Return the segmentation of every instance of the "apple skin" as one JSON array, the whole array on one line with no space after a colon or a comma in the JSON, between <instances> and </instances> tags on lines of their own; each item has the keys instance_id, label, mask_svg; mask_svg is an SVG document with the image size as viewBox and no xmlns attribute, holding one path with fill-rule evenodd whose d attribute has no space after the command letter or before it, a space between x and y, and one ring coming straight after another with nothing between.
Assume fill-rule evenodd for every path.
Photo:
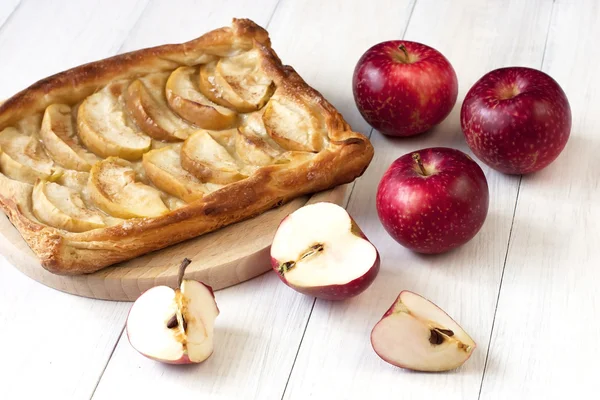
<instances>
[{"instance_id":1,"label":"apple skin","mask_svg":"<svg viewBox=\"0 0 600 400\"><path fill-rule=\"evenodd\" d=\"M487 180L479 165L467 155L459 150L441 147L424 149L409 153L394 161L381 179L376 196L376 206L381 223L390 235L403 246L420 253L433 254L444 252L460 246L473 238L483 225L488 211L489 195ZM422 175L417 163L413 158L415 154L419 155L428 176Z\"/></svg>"},{"instance_id":2,"label":"apple skin","mask_svg":"<svg viewBox=\"0 0 600 400\"><path fill-rule=\"evenodd\" d=\"M557 158L566 145L570 134L572 120L570 106L566 95L556 81L542 71L523 67L508 67L492 71L483 76L468 92L461 108L461 126L468 144L475 155L490 167L507 174L526 174L541 170Z\"/></svg>"},{"instance_id":3,"label":"apple skin","mask_svg":"<svg viewBox=\"0 0 600 400\"><path fill-rule=\"evenodd\" d=\"M279 278L289 287L300 293L310 296L326 300L339 301L356 296L366 290L372 283L378 275L380 268L380 256L378 250L375 248L377 256L373 266L362 276L343 285L334 285L307 287L296 286L291 284L286 280L285 276L279 273L279 261L271 256L271 266ZM352 232L356 235L370 242L352 218L350 216L352 223ZM281 221L280 226L288 218L288 216Z\"/></svg>"},{"instance_id":4,"label":"apple skin","mask_svg":"<svg viewBox=\"0 0 600 400\"><path fill-rule=\"evenodd\" d=\"M356 104L363 118L375 129L386 135L403 137L416 135L426 131L446 118L456 102L458 91L458 83L456 74L451 64L440 52L426 45L410 41L394 40L377 44L365 52L356 65L353 77L353 93ZM402 45L407 53L400 49Z\"/></svg>"},{"instance_id":5,"label":"apple skin","mask_svg":"<svg viewBox=\"0 0 600 400\"><path fill-rule=\"evenodd\" d=\"M180 359L176 360L166 360L150 356L146 354L139 352L141 354L145 357L152 360L167 364L176 365L195 364L189 358L187 353L184 353ZM212 287L200 281L196 281L205 286L209 291L214 299L216 300L214 293L214 291ZM129 330L125 329L127 336L129 342L131 343L131 339L129 335ZM140 297L149 290L153 289L151 288L141 293L138 297ZM129 318L129 315L131 311L130 308L126 322ZM216 307L218 308L218 304Z\"/></svg>"}]
</instances>

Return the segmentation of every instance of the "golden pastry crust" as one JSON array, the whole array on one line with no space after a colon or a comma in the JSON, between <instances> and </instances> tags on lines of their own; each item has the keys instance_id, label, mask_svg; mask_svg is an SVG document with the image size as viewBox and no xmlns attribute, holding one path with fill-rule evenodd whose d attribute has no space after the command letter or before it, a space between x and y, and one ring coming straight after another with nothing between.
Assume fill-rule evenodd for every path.
<instances>
[{"instance_id":1,"label":"golden pastry crust","mask_svg":"<svg viewBox=\"0 0 600 400\"><path fill-rule=\"evenodd\" d=\"M236 19L230 27L215 30L187 43L161 46L132 52L74 68L42 80L12 97L0 106L0 131L18 124L26 117L40 113L53 104L75 105L115 81L135 78L157 72L170 72L182 66L196 66L251 50L258 50L262 56L261 67L277 88L274 96L308 107L326 133L327 139L321 151L305 155L293 151L285 153L286 161L258 167L246 178L223 186L202 196L198 199L158 217L128 219L107 227L76 233L46 225L37 220L32 211L31 199L32 185L11 179L0 172L0 206L41 261L44 268L57 274L78 274L95 272L109 265L145 254L254 216L299 196L350 182L363 173L373 156L373 149L367 138L353 131L338 112L315 90L309 87L291 67L284 66L271 48L267 32L250 20Z\"/></svg>"}]
</instances>

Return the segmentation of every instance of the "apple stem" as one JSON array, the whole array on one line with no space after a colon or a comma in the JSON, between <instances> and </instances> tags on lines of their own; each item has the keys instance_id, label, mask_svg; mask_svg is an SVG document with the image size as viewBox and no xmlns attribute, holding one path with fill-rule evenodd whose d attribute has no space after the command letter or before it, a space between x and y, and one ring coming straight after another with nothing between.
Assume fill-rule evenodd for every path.
<instances>
[{"instance_id":1,"label":"apple stem","mask_svg":"<svg viewBox=\"0 0 600 400\"><path fill-rule=\"evenodd\" d=\"M178 275L178 280L177 287L180 288L182 283L185 271L188 266L192 261L190 259L186 258L184 258L184 259L180 265Z\"/></svg>"},{"instance_id":2,"label":"apple stem","mask_svg":"<svg viewBox=\"0 0 600 400\"><path fill-rule=\"evenodd\" d=\"M295 262L293 261L289 261L280 265L278 271L282 276L295 266Z\"/></svg>"},{"instance_id":3,"label":"apple stem","mask_svg":"<svg viewBox=\"0 0 600 400\"><path fill-rule=\"evenodd\" d=\"M404 53L406 60L407 63L409 60L409 55L406 48L402 43L398 48L400 50Z\"/></svg>"},{"instance_id":4,"label":"apple stem","mask_svg":"<svg viewBox=\"0 0 600 400\"><path fill-rule=\"evenodd\" d=\"M412 157L413 159L417 164L419 168L422 175L424 176L428 176L427 172L421 160L419 153L413 153Z\"/></svg>"}]
</instances>

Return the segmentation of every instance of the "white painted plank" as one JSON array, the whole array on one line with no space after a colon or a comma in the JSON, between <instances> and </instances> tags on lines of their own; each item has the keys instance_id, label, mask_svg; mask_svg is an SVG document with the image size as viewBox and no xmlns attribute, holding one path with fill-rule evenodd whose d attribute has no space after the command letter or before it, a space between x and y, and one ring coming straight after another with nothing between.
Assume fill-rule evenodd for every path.
<instances>
[{"instance_id":1,"label":"white painted plank","mask_svg":"<svg viewBox=\"0 0 600 400\"><path fill-rule=\"evenodd\" d=\"M3 0L0 4L0 29L1 31L3 25L10 16L15 10L18 6L21 0Z\"/></svg>"},{"instance_id":2,"label":"white painted plank","mask_svg":"<svg viewBox=\"0 0 600 400\"><path fill-rule=\"evenodd\" d=\"M573 122L571 137L563 154L545 170L523 178L519 195L512 236L497 313L491 349L482 390L482 399L534 398L539 399L596 398L600 389L600 381L597 376L600 351L597 340L600 335L598 285L600 278L600 168L600 139L598 135L600 128L600 78L597 74L600 57L597 47L597 39L600 35L600 3L594 0L574 2L559 0L555 3L543 69L558 81L567 94L572 108Z\"/></svg>"},{"instance_id":3,"label":"white painted plank","mask_svg":"<svg viewBox=\"0 0 600 400\"><path fill-rule=\"evenodd\" d=\"M0 46L3 61L0 65L0 74L3 78L0 87L0 99L6 98L23 89L38 80L71 67L113 55L117 52L134 23L138 19L149 0L129 0L125 1L113 0L90 0L73 2L66 0L50 0L48 1L23 1L0 31Z\"/></svg>"},{"instance_id":4,"label":"white painted plank","mask_svg":"<svg viewBox=\"0 0 600 400\"><path fill-rule=\"evenodd\" d=\"M12 399L39 398L53 399L88 398L93 391L121 332L128 308L127 304L96 301L64 294L44 287L17 272L4 258L0 258L0 350L3 360L0 364L1 387L0 398ZM64 1L24 1L0 30L0 51L3 61L0 65L0 74L3 78L0 87L0 97L6 97L47 75L80 63L111 55L116 50L143 9L145 2L101 1L74 2Z\"/></svg>"},{"instance_id":5,"label":"white painted plank","mask_svg":"<svg viewBox=\"0 0 600 400\"><path fill-rule=\"evenodd\" d=\"M516 64L531 66L540 66L549 21L552 1L523 2L516 0L502 2L467 0L458 5L456 1L418 0L405 38L431 45L447 56L455 67L459 80L459 102L445 122L431 132L411 139L387 139L375 131L371 137L377 151L373 163L355 187L348 210L380 251L382 258L382 270L372 287L358 297L344 303L316 302L286 393L285 399L328 398L379 398L428 399L442 397L446 399L477 399L491 328L517 190L518 178L507 177L484 168L490 186L491 200L488 218L481 232L468 244L447 254L436 256L419 256L403 248L390 238L379 223L375 208L376 187L382 175L393 160L410 151L425 147L448 146L468 150L460 129L458 114L461 102L468 88L487 71L497 67ZM369 338L371 329L403 289L413 290L431 299L457 319L480 346L466 365L457 371L446 374L409 373L382 362L372 350ZM381 29L402 17L388 8L380 7L376 24L363 24L360 33L364 34L374 25ZM399 37L390 32L387 39ZM340 60L340 64L354 61ZM342 84L350 86L349 79Z\"/></svg>"},{"instance_id":6,"label":"white painted plank","mask_svg":"<svg viewBox=\"0 0 600 400\"><path fill-rule=\"evenodd\" d=\"M91 300L62 293L41 285L18 272L4 258L0 257L0 342L0 373L1 378L0 399L78 399L89 398L120 334L128 308L126 304Z\"/></svg>"},{"instance_id":7,"label":"white painted plank","mask_svg":"<svg viewBox=\"0 0 600 400\"><path fill-rule=\"evenodd\" d=\"M248 18L264 27L269 21L274 11L278 0L261 0L259 4L254 0L237 0L221 1L199 0L179 0L175 2L168 0L152 0L150 4L144 11L143 16L130 33L121 50L126 51L169 43L179 43L191 40L211 30L230 25L233 18Z\"/></svg>"}]
</instances>

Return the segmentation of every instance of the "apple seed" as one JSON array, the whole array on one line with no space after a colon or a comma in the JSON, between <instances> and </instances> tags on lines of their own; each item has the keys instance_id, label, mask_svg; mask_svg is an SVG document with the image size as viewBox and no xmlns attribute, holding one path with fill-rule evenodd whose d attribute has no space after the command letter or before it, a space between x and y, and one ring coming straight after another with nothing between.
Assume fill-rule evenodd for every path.
<instances>
[{"instance_id":1,"label":"apple seed","mask_svg":"<svg viewBox=\"0 0 600 400\"><path fill-rule=\"evenodd\" d=\"M167 323L167 328L169 329L173 329L177 327L178 327L178 325L177 314L174 314L169 320ZM183 314L182 316L183 330L186 331L187 327L187 323L185 319L183 318Z\"/></svg>"},{"instance_id":2,"label":"apple seed","mask_svg":"<svg viewBox=\"0 0 600 400\"><path fill-rule=\"evenodd\" d=\"M432 345L439 345L443 343L445 339L444 336L448 336L451 337L455 334L452 330L446 329L435 328L430 330L430 336L429 340Z\"/></svg>"},{"instance_id":3,"label":"apple seed","mask_svg":"<svg viewBox=\"0 0 600 400\"><path fill-rule=\"evenodd\" d=\"M167 328L169 329L173 329L177 327L178 325L177 316L175 313L169 320L167 323Z\"/></svg>"}]
</instances>

